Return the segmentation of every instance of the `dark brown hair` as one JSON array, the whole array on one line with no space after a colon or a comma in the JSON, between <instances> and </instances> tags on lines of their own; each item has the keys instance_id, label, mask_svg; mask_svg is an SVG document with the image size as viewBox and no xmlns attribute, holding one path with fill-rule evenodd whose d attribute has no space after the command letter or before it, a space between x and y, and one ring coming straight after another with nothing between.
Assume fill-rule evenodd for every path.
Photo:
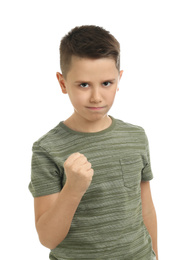
<instances>
[{"instance_id":1,"label":"dark brown hair","mask_svg":"<svg viewBox=\"0 0 189 260\"><path fill-rule=\"evenodd\" d=\"M71 59L72 55L77 56L83 58L91 58L95 59L102 58L112 58L115 62L116 68L120 71L120 45L113 35L111 35L109 31L107 31L101 27L92 25L82 26L73 28L69 33L62 38L60 45L60 65L63 76L66 78L67 72L69 71L71 63Z\"/></svg>"}]
</instances>

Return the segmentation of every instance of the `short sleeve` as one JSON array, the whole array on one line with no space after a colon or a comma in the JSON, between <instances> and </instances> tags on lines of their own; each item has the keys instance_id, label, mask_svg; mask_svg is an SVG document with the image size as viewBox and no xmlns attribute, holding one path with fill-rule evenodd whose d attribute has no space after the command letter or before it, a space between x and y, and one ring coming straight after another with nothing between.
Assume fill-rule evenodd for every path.
<instances>
[{"instance_id":1,"label":"short sleeve","mask_svg":"<svg viewBox=\"0 0 189 260\"><path fill-rule=\"evenodd\" d=\"M29 184L29 189L33 196L33 197L37 197L41 196L48 195L55 193L60 192L62 188L62 178L59 170L56 164L46 150L44 149L36 142L33 146L32 150L33 152L31 166L31 180Z\"/></svg>"},{"instance_id":2,"label":"short sleeve","mask_svg":"<svg viewBox=\"0 0 189 260\"><path fill-rule=\"evenodd\" d=\"M145 150L143 158L144 163L144 167L142 171L142 181L149 181L153 179L153 175L151 167L150 156L149 146L148 139L145 132L144 131Z\"/></svg>"}]
</instances>

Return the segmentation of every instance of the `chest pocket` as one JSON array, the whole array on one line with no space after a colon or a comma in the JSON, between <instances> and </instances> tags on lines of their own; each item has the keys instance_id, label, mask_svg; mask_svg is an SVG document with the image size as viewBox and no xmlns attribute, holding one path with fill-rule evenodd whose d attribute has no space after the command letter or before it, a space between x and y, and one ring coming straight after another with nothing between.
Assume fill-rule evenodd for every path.
<instances>
[{"instance_id":1,"label":"chest pocket","mask_svg":"<svg viewBox=\"0 0 189 260\"><path fill-rule=\"evenodd\" d=\"M121 168L122 172L124 185L125 187L134 189L138 187L140 185L141 179L141 175L143 167L143 165L142 160L140 156L134 155L136 156L132 156L122 159L120 159Z\"/></svg>"}]
</instances>

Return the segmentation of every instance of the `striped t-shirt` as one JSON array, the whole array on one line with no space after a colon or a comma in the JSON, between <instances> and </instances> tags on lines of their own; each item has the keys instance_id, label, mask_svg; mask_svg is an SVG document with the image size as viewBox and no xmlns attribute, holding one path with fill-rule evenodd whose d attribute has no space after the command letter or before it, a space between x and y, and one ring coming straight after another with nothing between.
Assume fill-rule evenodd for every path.
<instances>
[{"instance_id":1,"label":"striped t-shirt","mask_svg":"<svg viewBox=\"0 0 189 260\"><path fill-rule=\"evenodd\" d=\"M91 133L78 132L69 128L62 122L33 144L33 148L31 181L28 187L34 197L42 196L60 192L66 181L66 177L64 173L63 162L73 153L78 152L84 154L92 165L94 171L94 175L91 184L82 199L76 211L67 237L54 249L50 253L50 259L55 260L88 260L92 259L121 260L150 260L154 259L154 255L151 238L143 222L142 214L140 181L150 181L153 177L151 170L148 143L146 135L142 128L111 117L112 121L111 126L106 129L99 132Z\"/></svg>"}]
</instances>

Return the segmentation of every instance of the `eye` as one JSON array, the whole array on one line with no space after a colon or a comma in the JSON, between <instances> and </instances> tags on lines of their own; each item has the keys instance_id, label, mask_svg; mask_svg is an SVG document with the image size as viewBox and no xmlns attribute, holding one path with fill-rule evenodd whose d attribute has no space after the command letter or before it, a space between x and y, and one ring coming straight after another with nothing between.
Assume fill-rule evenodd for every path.
<instances>
[{"instance_id":1,"label":"eye","mask_svg":"<svg viewBox=\"0 0 189 260\"><path fill-rule=\"evenodd\" d=\"M87 83L81 83L79 86L83 88L86 88L90 85Z\"/></svg>"},{"instance_id":2,"label":"eye","mask_svg":"<svg viewBox=\"0 0 189 260\"><path fill-rule=\"evenodd\" d=\"M102 84L106 87L108 87L113 83L108 81L106 82L105 82Z\"/></svg>"}]
</instances>

